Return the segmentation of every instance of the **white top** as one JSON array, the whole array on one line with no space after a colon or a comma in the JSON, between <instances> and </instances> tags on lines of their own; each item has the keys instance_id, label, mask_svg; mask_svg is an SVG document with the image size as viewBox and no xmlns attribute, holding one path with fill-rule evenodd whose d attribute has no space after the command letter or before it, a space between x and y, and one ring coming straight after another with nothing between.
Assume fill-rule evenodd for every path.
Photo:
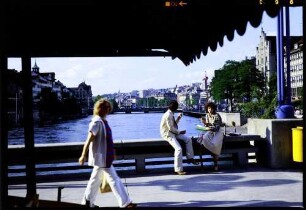
<instances>
[{"instance_id":1,"label":"white top","mask_svg":"<svg viewBox=\"0 0 306 210\"><path fill-rule=\"evenodd\" d=\"M105 167L106 165L106 148L107 150L106 143L106 131L104 123L101 118L102 117L96 116L94 116L90 122L88 132L91 132L95 137L95 139L91 142L89 146L88 163L89 166L94 166Z\"/></svg>"},{"instance_id":2,"label":"white top","mask_svg":"<svg viewBox=\"0 0 306 210\"><path fill-rule=\"evenodd\" d=\"M179 119L176 119L175 122L174 123L174 114L169 108L163 115L161 120L160 127L160 133L162 138L165 138L173 136L178 135L180 131L178 130L177 125L176 126L175 123L176 121L176 124L179 122Z\"/></svg>"}]
</instances>

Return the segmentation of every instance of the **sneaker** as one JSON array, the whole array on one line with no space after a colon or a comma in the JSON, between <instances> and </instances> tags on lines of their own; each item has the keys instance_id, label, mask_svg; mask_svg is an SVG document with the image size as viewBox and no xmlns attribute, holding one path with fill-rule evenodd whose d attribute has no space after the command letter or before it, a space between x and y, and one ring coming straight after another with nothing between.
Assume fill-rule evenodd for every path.
<instances>
[{"instance_id":1,"label":"sneaker","mask_svg":"<svg viewBox=\"0 0 306 210\"><path fill-rule=\"evenodd\" d=\"M174 172L177 173L179 175L185 175L187 173L183 171L176 171L178 172Z\"/></svg>"}]
</instances>

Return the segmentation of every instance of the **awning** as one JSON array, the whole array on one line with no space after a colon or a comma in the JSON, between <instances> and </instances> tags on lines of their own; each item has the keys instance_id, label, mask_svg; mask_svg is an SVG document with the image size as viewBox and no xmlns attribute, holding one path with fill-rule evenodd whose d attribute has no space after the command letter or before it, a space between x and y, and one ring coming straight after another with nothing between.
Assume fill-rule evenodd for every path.
<instances>
[{"instance_id":1,"label":"awning","mask_svg":"<svg viewBox=\"0 0 306 210\"><path fill-rule=\"evenodd\" d=\"M173 59L178 57L186 66L207 53L209 48L214 52L219 46L223 46L224 39L233 40L235 31L242 36L245 32L248 22L254 27L259 27L264 11L271 17L276 17L280 5L275 4L275 0L162 0L111 0L107 1L91 0L10 0L5 3L5 22L4 29L5 43L5 49L7 57L21 57L24 53L34 57L77 57L122 56L172 56ZM294 6L302 6L302 0L294 0ZM161 49L166 51L153 51L153 49ZM278 0L282 2L290 2Z\"/></svg>"}]
</instances>

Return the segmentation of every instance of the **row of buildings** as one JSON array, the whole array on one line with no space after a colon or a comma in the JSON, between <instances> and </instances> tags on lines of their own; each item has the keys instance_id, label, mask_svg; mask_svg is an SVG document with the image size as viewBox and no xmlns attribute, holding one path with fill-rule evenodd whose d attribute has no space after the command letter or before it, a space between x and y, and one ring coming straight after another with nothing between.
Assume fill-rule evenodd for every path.
<instances>
[{"instance_id":1,"label":"row of buildings","mask_svg":"<svg viewBox=\"0 0 306 210\"><path fill-rule=\"evenodd\" d=\"M169 88L159 89L135 90L129 93L122 93L120 92L112 94L104 94L103 96L109 99L114 99L117 103L120 108L125 108L127 107L136 109L139 108L144 108L148 107L153 108L163 108L167 106L170 100L177 100L179 103L179 108L184 109L195 109L199 111L204 110L204 106L210 98L210 88L208 84L208 78L205 73L204 79L200 82L190 84L192 85L177 86Z\"/></svg>"},{"instance_id":2,"label":"row of buildings","mask_svg":"<svg viewBox=\"0 0 306 210\"><path fill-rule=\"evenodd\" d=\"M210 93L210 88L208 82L208 77L205 75L201 82L183 86L164 89L160 89L136 90L129 93L122 93L106 94L105 96L112 99L115 99L120 106L129 107L133 107L142 106L142 103L138 103L139 100L146 98L154 97L158 101L153 105L158 107L166 104L158 102L174 99L178 101L181 109L191 109L200 111L204 110L204 106L208 101L213 99ZM268 85L271 76L277 72L277 61L276 36L268 36L262 28L258 45L256 49L256 56L250 58L254 62L256 67L262 74ZM290 74L291 92L292 100L296 100L301 99L303 90L303 36L291 36L290 43ZM221 110L225 111L227 106L226 101L223 101L220 107ZM284 71L287 72L286 61L286 52L285 50L284 59Z\"/></svg>"},{"instance_id":3,"label":"row of buildings","mask_svg":"<svg viewBox=\"0 0 306 210\"><path fill-rule=\"evenodd\" d=\"M67 87L61 82L55 78L55 72L40 72L39 68L36 61L31 71L32 81L33 103L33 113L34 121L39 122L45 120L57 120L53 118L61 118L65 117L70 118L87 115L92 108L93 104L91 86L83 82L78 85L78 87ZM23 101L22 80L21 73L14 69L8 69L8 106L9 124L19 124L22 122L23 110ZM67 106L71 104L71 101L74 101L78 108L75 112L71 113L72 107L66 107L71 112L60 113L62 114L52 112L52 108L56 112L57 107L64 109L63 103L66 101L70 102ZM42 102L45 98L46 102L45 109L42 109ZM54 100L56 100L58 103L54 104ZM47 107L48 104L54 107Z\"/></svg>"},{"instance_id":4,"label":"row of buildings","mask_svg":"<svg viewBox=\"0 0 306 210\"><path fill-rule=\"evenodd\" d=\"M292 100L301 99L302 95L303 85L303 36L291 36L290 41L290 72L291 94ZM277 63L276 36L268 36L262 29L258 46L256 49L256 68L261 71L264 76L268 82L273 73L276 73L277 69ZM287 66L286 64L287 60L286 53L286 48L284 48L284 66L285 76L286 78ZM284 46L286 46L286 39L284 39Z\"/></svg>"},{"instance_id":5,"label":"row of buildings","mask_svg":"<svg viewBox=\"0 0 306 210\"><path fill-rule=\"evenodd\" d=\"M208 101L213 99L210 93L210 87L208 83L208 78L205 73L202 81L190 85L178 86L162 89L158 89L136 90L129 93L122 93L104 94L103 96L114 100L118 103L118 107L128 107L132 108L143 107L165 107L168 101L173 99L178 100L181 109L191 109L200 111L204 110L204 106ZM86 114L91 108L93 104L93 98L90 85L85 84L85 82L80 83L78 87L67 87L55 78L55 72L41 73L36 62L32 68L33 95L34 109L34 119L40 119L42 114L37 105L42 101L42 92L47 89L55 95L59 101L63 101L68 98L74 98L80 107L80 114ZM251 58L254 62L258 70L261 71L267 82L268 82L272 74L276 72L276 36L268 36L262 29L259 41L256 51L256 56ZM290 76L292 99L295 100L302 98L303 82L303 36L292 36L290 40ZM10 80L8 89L9 99L9 114L11 121L18 123L22 115L22 96L21 81L17 81L19 72L13 69L9 69L9 76ZM286 62L286 57L283 61Z\"/></svg>"}]
</instances>

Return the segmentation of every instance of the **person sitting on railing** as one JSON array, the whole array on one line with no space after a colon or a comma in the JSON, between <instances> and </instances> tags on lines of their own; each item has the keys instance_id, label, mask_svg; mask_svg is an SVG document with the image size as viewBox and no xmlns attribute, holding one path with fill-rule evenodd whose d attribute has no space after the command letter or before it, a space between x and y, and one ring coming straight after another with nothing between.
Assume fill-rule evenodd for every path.
<instances>
[{"instance_id":1,"label":"person sitting on railing","mask_svg":"<svg viewBox=\"0 0 306 210\"><path fill-rule=\"evenodd\" d=\"M207 129L206 128L207 131L200 136L196 141L200 144L204 146L211 154L213 158L214 164L214 170L218 172L218 158L221 152L221 150L223 143L224 135L222 131L221 132L220 127L222 124L222 119L220 115L216 112L216 107L215 103L211 102L208 102L205 107L207 113L204 118L203 116L201 119L202 122Z\"/></svg>"},{"instance_id":2,"label":"person sitting on railing","mask_svg":"<svg viewBox=\"0 0 306 210\"><path fill-rule=\"evenodd\" d=\"M171 100L168 106L168 110L163 114L160 125L160 132L161 136L164 140L168 141L171 146L175 149L174 156L174 171L179 175L184 175L187 173L183 171L183 152L180 143L176 140L179 140L184 141L186 145L186 149L187 163L192 163L190 164L198 165L199 163L195 160L193 159L194 155L194 152L191 138L190 138L185 135L186 131L187 130L178 130L178 125L179 121L182 117L182 112L178 115L177 119L174 119L174 113L178 108L178 102L175 100Z\"/></svg>"}]
</instances>

